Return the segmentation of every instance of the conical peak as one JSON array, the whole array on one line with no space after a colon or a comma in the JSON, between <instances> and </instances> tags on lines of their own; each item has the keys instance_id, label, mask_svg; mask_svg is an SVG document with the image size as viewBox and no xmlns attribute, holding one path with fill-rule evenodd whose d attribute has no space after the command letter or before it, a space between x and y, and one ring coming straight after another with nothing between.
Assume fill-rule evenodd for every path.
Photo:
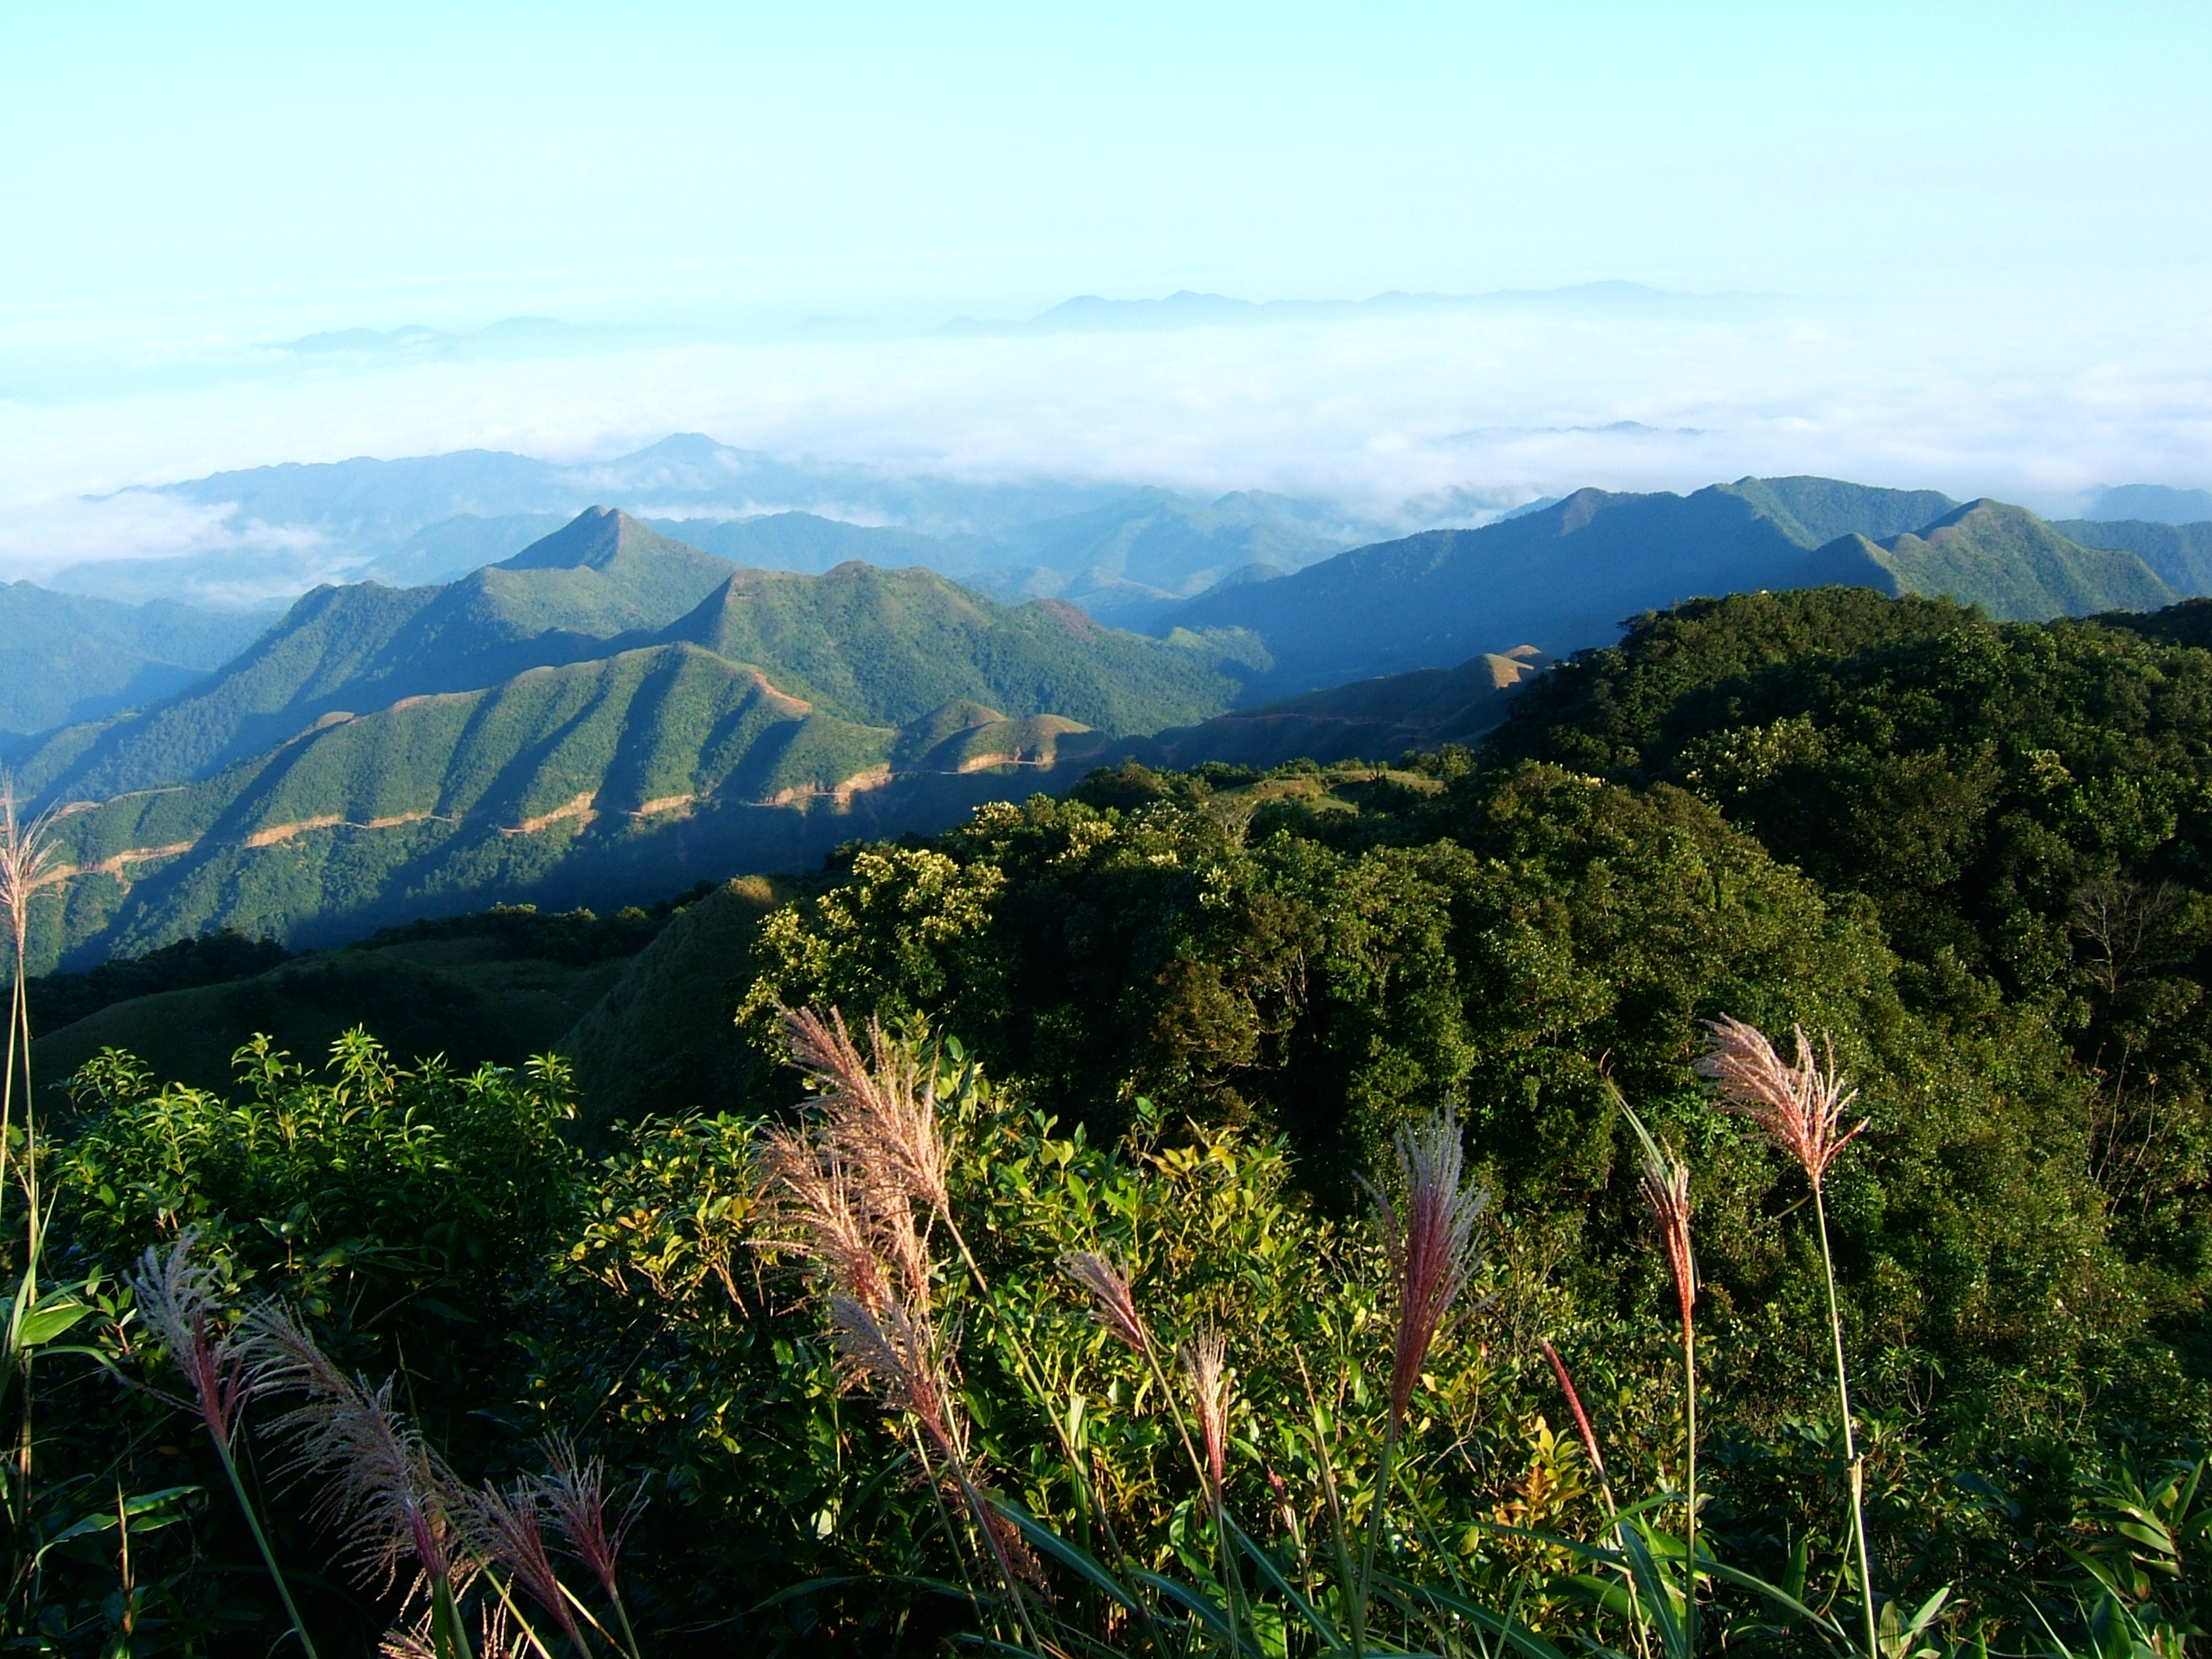
<instances>
[{"instance_id":1,"label":"conical peak","mask_svg":"<svg viewBox=\"0 0 2212 1659\"><path fill-rule=\"evenodd\" d=\"M585 509L574 520L502 562L500 568L513 569L555 568L604 568L623 553L665 544L670 540L616 508L596 506Z\"/></svg>"}]
</instances>

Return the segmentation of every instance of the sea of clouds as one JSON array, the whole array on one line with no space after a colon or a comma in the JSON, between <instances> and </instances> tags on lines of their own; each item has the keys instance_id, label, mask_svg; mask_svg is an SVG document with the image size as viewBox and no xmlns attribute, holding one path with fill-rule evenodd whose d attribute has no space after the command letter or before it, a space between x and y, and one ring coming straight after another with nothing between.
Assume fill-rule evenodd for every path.
<instances>
[{"instance_id":1,"label":"sea of clouds","mask_svg":"<svg viewBox=\"0 0 2212 1659\"><path fill-rule=\"evenodd\" d=\"M2063 514L2097 486L2136 482L2212 486L2212 309L2185 299L1971 293L1936 300L1565 295L1450 304L1280 308L1241 320L1121 328L815 326L510 329L483 349L459 338L289 345L216 332L58 353L0 352L0 572L21 576L82 560L173 555L300 534L134 488L262 464L497 448L573 462L624 453L680 430L780 456L993 482L1051 476L1150 483L1202 495L1254 488L1330 501L1379 523L1433 521L1580 487L1682 489L1747 474L1805 473L2009 499Z\"/></svg>"}]
</instances>

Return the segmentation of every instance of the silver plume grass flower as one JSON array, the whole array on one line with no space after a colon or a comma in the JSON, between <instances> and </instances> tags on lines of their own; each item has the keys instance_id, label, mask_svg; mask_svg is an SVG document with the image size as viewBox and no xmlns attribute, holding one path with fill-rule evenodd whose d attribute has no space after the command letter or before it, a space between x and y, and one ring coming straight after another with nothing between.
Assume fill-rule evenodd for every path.
<instances>
[{"instance_id":1,"label":"silver plume grass flower","mask_svg":"<svg viewBox=\"0 0 2212 1659\"><path fill-rule=\"evenodd\" d=\"M1061 1260L1062 1271L1091 1295L1094 1317L1099 1324L1124 1346L1142 1357L1151 1352L1150 1334L1136 1306L1127 1275L1100 1251L1070 1253Z\"/></svg>"},{"instance_id":2,"label":"silver plume grass flower","mask_svg":"<svg viewBox=\"0 0 2212 1659\"><path fill-rule=\"evenodd\" d=\"M1697 1070L1715 1084L1721 1109L1752 1117L1771 1142L1796 1159L1808 1180L1820 1251L1836 1373L1839 1418L1850 1482L1850 1516L1860 1582L1864 1647L1871 1653L1880 1647L1879 1624L1863 1501L1863 1462L1856 1443L1843 1327L1823 1191L1824 1176L1838 1154L1868 1127L1867 1119L1844 1131L1841 1121L1857 1097L1836 1069L1831 1043L1825 1068L1815 1061L1802 1026L1794 1028L1796 1062L1785 1066L1764 1033L1741 1021L1726 1017L1708 1024L1713 1044Z\"/></svg>"},{"instance_id":3,"label":"silver plume grass flower","mask_svg":"<svg viewBox=\"0 0 2212 1659\"><path fill-rule=\"evenodd\" d=\"M1690 1170L1671 1151L1646 1138L1641 1176L1641 1191L1668 1262L1676 1294L1680 1320L1686 1332L1692 1328L1698 1286L1691 1227Z\"/></svg>"},{"instance_id":4,"label":"silver plume grass flower","mask_svg":"<svg viewBox=\"0 0 2212 1659\"><path fill-rule=\"evenodd\" d=\"M469 1548L478 1559L505 1568L558 1624L580 1655L590 1652L551 1559L545 1534L545 1498L541 1483L524 1479L505 1492L490 1484L461 1493L455 1519Z\"/></svg>"},{"instance_id":5,"label":"silver plume grass flower","mask_svg":"<svg viewBox=\"0 0 2212 1659\"><path fill-rule=\"evenodd\" d=\"M1696 1070L1714 1084L1720 1109L1751 1118L1772 1144L1798 1162L1815 1191L1821 1188L1826 1170L1837 1155L1869 1126L1864 1119L1845 1132L1841 1121L1857 1097L1835 1069L1832 1050L1826 1068L1816 1062L1802 1026L1794 1028L1796 1063L1785 1065L1765 1035L1744 1022L1726 1016L1707 1024L1712 1043Z\"/></svg>"},{"instance_id":6,"label":"silver plume grass flower","mask_svg":"<svg viewBox=\"0 0 2212 1659\"><path fill-rule=\"evenodd\" d=\"M391 1382L374 1390L333 1364L289 1313L266 1304L247 1316L257 1352L252 1386L261 1395L297 1395L299 1402L270 1422L270 1431L287 1449L277 1468L281 1475L313 1488L310 1511L343 1539L348 1557L393 1579L410 1556L431 1584L452 1584L471 1570L458 1534L457 1515L467 1504L465 1491L422 1435L392 1406Z\"/></svg>"},{"instance_id":7,"label":"silver plume grass flower","mask_svg":"<svg viewBox=\"0 0 2212 1659\"><path fill-rule=\"evenodd\" d=\"M964 1461L964 1440L951 1403L951 1390L928 1323L895 1304L878 1311L842 1294L833 1293L830 1304L833 1345L848 1382L875 1393L887 1403L911 1416L943 1456Z\"/></svg>"},{"instance_id":8,"label":"silver plume grass flower","mask_svg":"<svg viewBox=\"0 0 2212 1659\"><path fill-rule=\"evenodd\" d=\"M875 1171L934 1215L949 1215L948 1153L937 1113L933 1079L925 1080L921 1065L908 1046L890 1041L873 1018L866 1028L870 1053L864 1058L836 1008L825 1018L811 1008L786 1012L785 1023L792 1060L822 1097L825 1135L859 1168Z\"/></svg>"},{"instance_id":9,"label":"silver plume grass flower","mask_svg":"<svg viewBox=\"0 0 2212 1659\"><path fill-rule=\"evenodd\" d=\"M621 1548L637 1513L636 1502L610 1522L603 1462L599 1458L580 1459L572 1443L557 1438L548 1443L550 1473L537 1482L569 1552L588 1569L612 1603L621 1604L616 1579Z\"/></svg>"},{"instance_id":10,"label":"silver plume grass flower","mask_svg":"<svg viewBox=\"0 0 2212 1659\"><path fill-rule=\"evenodd\" d=\"M1208 1328L1183 1346L1180 1356L1190 1386L1206 1462L1209 1500L1218 1514L1222 1505L1225 1475L1225 1454L1231 1378L1226 1364L1226 1343L1219 1331Z\"/></svg>"},{"instance_id":11,"label":"silver plume grass flower","mask_svg":"<svg viewBox=\"0 0 2212 1659\"><path fill-rule=\"evenodd\" d=\"M195 1255L197 1232L186 1228L167 1249L149 1246L126 1279L141 1319L163 1342L192 1390L193 1402L210 1433L226 1447L233 1442L238 1415L252 1392L251 1334L221 1328L223 1304L221 1275Z\"/></svg>"},{"instance_id":12,"label":"silver plume grass flower","mask_svg":"<svg viewBox=\"0 0 2212 1659\"><path fill-rule=\"evenodd\" d=\"M1473 1231L1487 1202L1486 1190L1463 1183L1463 1152L1455 1112L1448 1109L1423 1124L1402 1127L1394 1139L1404 1200L1402 1210L1385 1194L1370 1187L1377 1206L1397 1299L1390 1395L1389 1431L1394 1436L1402 1422L1437 1335L1477 1264Z\"/></svg>"},{"instance_id":13,"label":"silver plume grass flower","mask_svg":"<svg viewBox=\"0 0 2212 1659\"><path fill-rule=\"evenodd\" d=\"M60 850L52 834L58 811L51 807L27 819L22 816L13 777L0 773L0 911L5 911L16 965L21 966L27 935L29 902L36 890L58 877L61 861Z\"/></svg>"}]
</instances>

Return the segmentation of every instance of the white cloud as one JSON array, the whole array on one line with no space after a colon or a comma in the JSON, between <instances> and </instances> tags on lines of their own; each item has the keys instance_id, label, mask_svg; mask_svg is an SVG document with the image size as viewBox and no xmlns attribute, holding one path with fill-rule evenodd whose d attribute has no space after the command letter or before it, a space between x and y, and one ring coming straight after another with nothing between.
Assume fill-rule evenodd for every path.
<instances>
[{"instance_id":1,"label":"white cloud","mask_svg":"<svg viewBox=\"0 0 2212 1659\"><path fill-rule=\"evenodd\" d=\"M104 499L70 496L21 499L0 507L0 571L16 575L37 575L82 561L112 558L155 558L174 556L239 544L242 535L228 525L230 506L191 504L155 494L133 491Z\"/></svg>"},{"instance_id":2,"label":"white cloud","mask_svg":"<svg viewBox=\"0 0 2212 1659\"><path fill-rule=\"evenodd\" d=\"M2008 496L2055 510L2100 483L2212 484L2212 319L2197 300L2141 304L1983 292L1915 306L1826 300L1620 312L1567 305L1362 313L1170 332L696 342L572 352L550 336L545 356L271 368L268 353L179 379L106 374L94 389L0 404L0 557L20 565L193 550L244 535L209 511L136 495L91 504L58 496L266 462L420 454L478 446L569 459L611 456L680 429L782 455L998 481L1051 474L1151 482L1203 493L1254 487L1330 498L1372 514L1457 488L1498 502L1577 487L1686 488L1746 473L1814 472L1875 483Z\"/></svg>"}]
</instances>

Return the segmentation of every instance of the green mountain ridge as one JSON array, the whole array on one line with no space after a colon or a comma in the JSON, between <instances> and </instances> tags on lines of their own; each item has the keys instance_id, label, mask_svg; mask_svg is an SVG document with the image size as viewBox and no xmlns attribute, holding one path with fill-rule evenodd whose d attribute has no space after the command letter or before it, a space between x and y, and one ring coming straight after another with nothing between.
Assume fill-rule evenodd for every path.
<instances>
[{"instance_id":1,"label":"green mountain ridge","mask_svg":"<svg viewBox=\"0 0 2212 1659\"><path fill-rule=\"evenodd\" d=\"M217 678L135 719L94 733L64 730L26 757L17 769L27 789L46 799L94 799L188 781L303 733L324 719L381 708L404 698L485 687L531 668L580 660L605 652L609 639L665 625L728 574L728 567L621 516L594 509L505 563L480 569L446 586L393 589L370 583L313 590Z\"/></svg>"},{"instance_id":2,"label":"green mountain ridge","mask_svg":"<svg viewBox=\"0 0 2212 1659\"><path fill-rule=\"evenodd\" d=\"M127 708L152 702L182 690L244 649L273 620L266 615L206 611L164 599L136 605L53 591L27 581L0 582L0 734L33 734L74 722L97 720Z\"/></svg>"},{"instance_id":3,"label":"green mountain ridge","mask_svg":"<svg viewBox=\"0 0 2212 1659\"><path fill-rule=\"evenodd\" d=\"M2081 545L2124 550L2137 556L2179 593L2199 594L2212 590L2212 522L2174 523L2136 520L2071 520L2056 521L2053 527Z\"/></svg>"},{"instance_id":4,"label":"green mountain ridge","mask_svg":"<svg viewBox=\"0 0 2212 1659\"><path fill-rule=\"evenodd\" d=\"M2109 611L2154 609L2173 602L2180 595L2140 557L2127 550L2083 546L2025 508L1984 500L1957 507L1922 529L1877 542L1855 532L1815 550L1778 586L1867 586L1889 594L1941 595L1967 599L1999 620L2041 620Z\"/></svg>"},{"instance_id":5,"label":"green mountain ridge","mask_svg":"<svg viewBox=\"0 0 2212 1659\"><path fill-rule=\"evenodd\" d=\"M723 657L758 665L784 688L849 717L903 726L951 702L969 698L1020 717L1049 713L1117 732L1149 731L1174 720L1173 711L1209 702L1225 706L1236 688L1182 652L1103 628L1072 606L1050 601L1002 606L926 569L885 570L853 561L814 578L781 572L738 571L661 636L699 644Z\"/></svg>"},{"instance_id":6,"label":"green mountain ridge","mask_svg":"<svg viewBox=\"0 0 2212 1659\"><path fill-rule=\"evenodd\" d=\"M1112 632L1064 605L1001 607L929 572L845 564L821 577L735 570L618 514L594 510L506 562L439 589L320 589L215 683L143 714L49 739L33 787L74 805L59 823L72 873L58 905L41 905L40 961L82 960L228 925L295 944L472 902L616 884L648 898L707 868L791 868L856 834L936 824L1105 739L1091 728L1152 730L1218 711L1237 691L1206 652Z\"/></svg>"},{"instance_id":7,"label":"green mountain ridge","mask_svg":"<svg viewBox=\"0 0 2212 1659\"><path fill-rule=\"evenodd\" d=\"M1941 592L2010 619L2162 605L2182 592L2130 550L2075 543L2026 509L1984 500L1961 505L1934 492L1881 489L1816 477L1746 478L1682 496L1581 490L1547 507L1472 531L1437 531L1352 550L1274 581L1216 589L1167 614L1155 627L1243 628L1259 635L1276 666L1251 682L1254 695L1288 691L1459 661L1519 640L1555 654L1609 642L1624 619L1696 596L1836 583L1871 585L1886 592Z\"/></svg>"}]
</instances>

